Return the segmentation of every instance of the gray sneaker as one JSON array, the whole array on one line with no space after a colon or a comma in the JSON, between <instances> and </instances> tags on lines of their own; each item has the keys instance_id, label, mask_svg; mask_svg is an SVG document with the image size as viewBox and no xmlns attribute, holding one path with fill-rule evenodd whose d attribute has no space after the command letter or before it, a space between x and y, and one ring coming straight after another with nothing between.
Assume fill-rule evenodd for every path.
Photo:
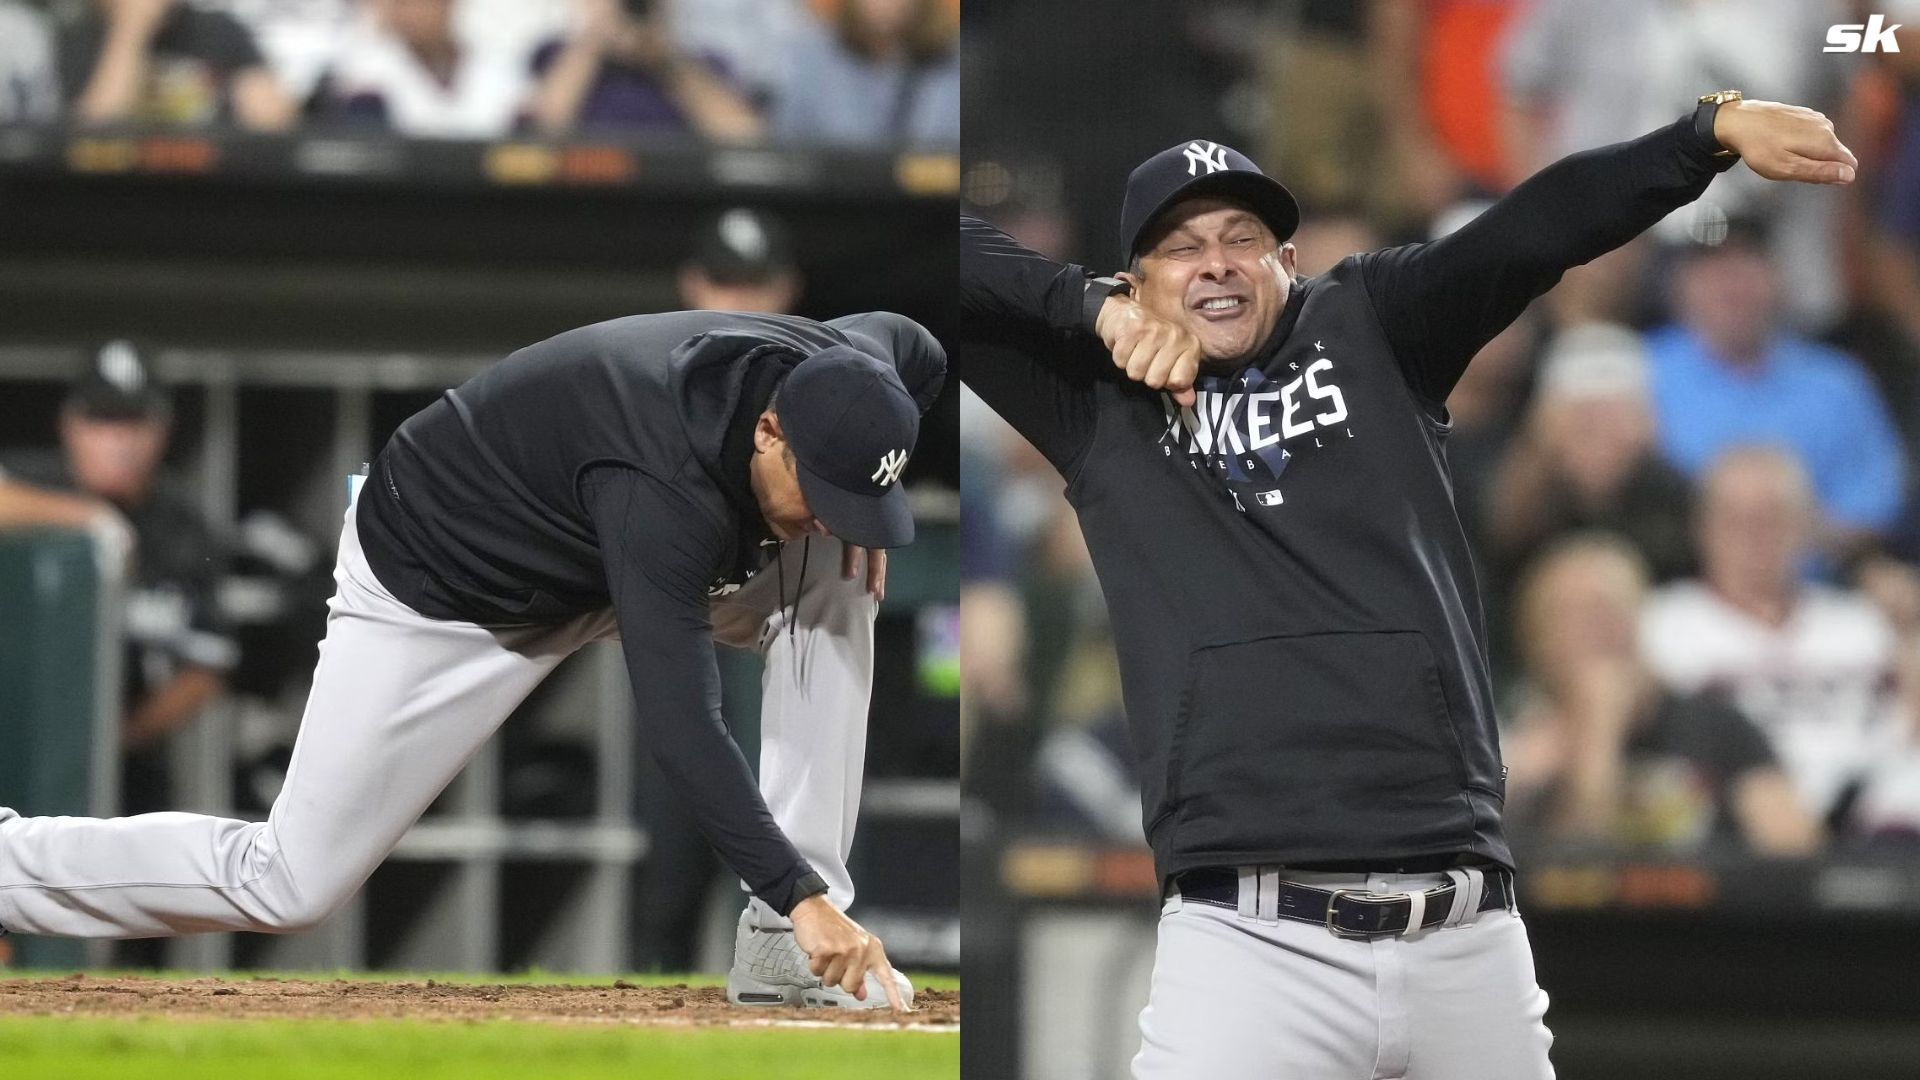
<instances>
[{"instance_id":1,"label":"gray sneaker","mask_svg":"<svg viewBox=\"0 0 1920 1080\"><path fill-rule=\"evenodd\" d=\"M735 958L727 980L727 997L731 1003L744 1006L795 1006L860 1009L882 1009L890 1007L885 991L871 972L866 977L866 998L865 1002L837 986L827 987L808 969L808 955L798 947L791 929L764 929L754 926L751 909L742 912L737 928ZM903 1003L911 1007L913 991L910 981L897 970L892 973Z\"/></svg>"}]
</instances>

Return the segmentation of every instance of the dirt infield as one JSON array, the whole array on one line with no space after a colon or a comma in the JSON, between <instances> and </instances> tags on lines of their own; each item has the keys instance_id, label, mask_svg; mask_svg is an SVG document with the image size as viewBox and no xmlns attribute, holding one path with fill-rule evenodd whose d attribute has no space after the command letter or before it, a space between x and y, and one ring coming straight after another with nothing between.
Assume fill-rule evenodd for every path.
<instances>
[{"instance_id":1,"label":"dirt infield","mask_svg":"<svg viewBox=\"0 0 1920 1080\"><path fill-rule=\"evenodd\" d=\"M95 978L78 974L58 979L0 980L0 1015L156 1016L172 1019L401 1019L461 1021L506 1020L556 1024L684 1025L703 1026L793 1024L949 1030L959 1024L960 1003L958 991L917 991L915 1011L739 1008L728 1004L720 987L638 986L619 980L610 985L483 985L262 978L166 980L123 977Z\"/></svg>"}]
</instances>

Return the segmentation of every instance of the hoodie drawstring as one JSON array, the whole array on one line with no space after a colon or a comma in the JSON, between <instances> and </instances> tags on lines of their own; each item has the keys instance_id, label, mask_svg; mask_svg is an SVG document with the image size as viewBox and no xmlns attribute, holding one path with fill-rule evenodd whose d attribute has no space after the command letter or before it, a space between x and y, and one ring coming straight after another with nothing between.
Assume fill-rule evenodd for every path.
<instances>
[{"instance_id":1,"label":"hoodie drawstring","mask_svg":"<svg viewBox=\"0 0 1920 1080\"><path fill-rule=\"evenodd\" d=\"M794 637L798 618L798 602L803 591L807 564L810 558L810 535L803 540L802 566L800 570L788 625L790 638ZM784 579L784 542L777 557L777 579L780 608L783 612L787 607Z\"/></svg>"}]
</instances>

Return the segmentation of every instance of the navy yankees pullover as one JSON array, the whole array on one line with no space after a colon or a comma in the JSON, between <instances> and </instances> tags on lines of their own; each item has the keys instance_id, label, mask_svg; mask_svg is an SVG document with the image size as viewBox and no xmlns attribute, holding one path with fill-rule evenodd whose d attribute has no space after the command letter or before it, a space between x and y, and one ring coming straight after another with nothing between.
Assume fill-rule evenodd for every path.
<instances>
[{"instance_id":1,"label":"navy yankees pullover","mask_svg":"<svg viewBox=\"0 0 1920 1080\"><path fill-rule=\"evenodd\" d=\"M708 599L763 567L775 550L747 478L752 427L790 365L830 345L849 345L892 364L924 413L944 382L945 354L929 332L904 316L874 312L821 323L797 317L701 311L627 317L570 331L516 352L407 420L379 454L358 504L358 531L371 569L394 596L425 616L495 625L554 623L613 607L636 698L639 733L719 854L758 896L781 913L826 886L774 823L746 762L724 726Z\"/></svg>"},{"instance_id":2,"label":"navy yankees pullover","mask_svg":"<svg viewBox=\"0 0 1920 1080\"><path fill-rule=\"evenodd\" d=\"M961 220L962 335L955 352L960 377L1063 474L1108 604L1142 790L1146 832L1161 878L1210 865L1368 863L1382 867L1452 858L1512 865L1501 822L1504 789L1482 607L1448 472L1446 397L1475 353L1570 268L1618 247L1700 193L1733 159L1718 159L1688 118L1634 141L1575 155L1546 168L1459 231L1439 240L1349 257L1319 277L1297 282L1272 335L1247 361L1204 369L1191 409L1119 373L1087 323L1086 271L1039 257L981 221Z\"/></svg>"}]
</instances>

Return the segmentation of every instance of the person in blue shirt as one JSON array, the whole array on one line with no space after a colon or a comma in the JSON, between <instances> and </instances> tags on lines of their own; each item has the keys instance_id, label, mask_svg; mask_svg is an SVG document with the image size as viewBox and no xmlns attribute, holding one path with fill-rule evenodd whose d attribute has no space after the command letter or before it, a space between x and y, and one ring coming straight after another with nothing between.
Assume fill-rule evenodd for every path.
<instances>
[{"instance_id":1,"label":"person in blue shirt","mask_svg":"<svg viewBox=\"0 0 1920 1080\"><path fill-rule=\"evenodd\" d=\"M1904 456L1887 408L1866 370L1850 355L1801 336L1780 323L1782 284L1766 254L1765 237L1758 222L1734 221L1720 244L1696 247L1683 255L1674 275L1674 322L1648 335L1653 397L1662 452L1679 469L1697 479L1724 451L1740 445L1775 444L1791 450L1808 469L1838 550L1894 524L1904 496Z\"/></svg>"},{"instance_id":2,"label":"person in blue shirt","mask_svg":"<svg viewBox=\"0 0 1920 1080\"><path fill-rule=\"evenodd\" d=\"M790 77L773 104L769 127L775 139L877 149L895 146L951 146L959 143L961 77L956 22L942 0L843 0L834 10L830 23L802 18L787 48Z\"/></svg>"}]
</instances>

